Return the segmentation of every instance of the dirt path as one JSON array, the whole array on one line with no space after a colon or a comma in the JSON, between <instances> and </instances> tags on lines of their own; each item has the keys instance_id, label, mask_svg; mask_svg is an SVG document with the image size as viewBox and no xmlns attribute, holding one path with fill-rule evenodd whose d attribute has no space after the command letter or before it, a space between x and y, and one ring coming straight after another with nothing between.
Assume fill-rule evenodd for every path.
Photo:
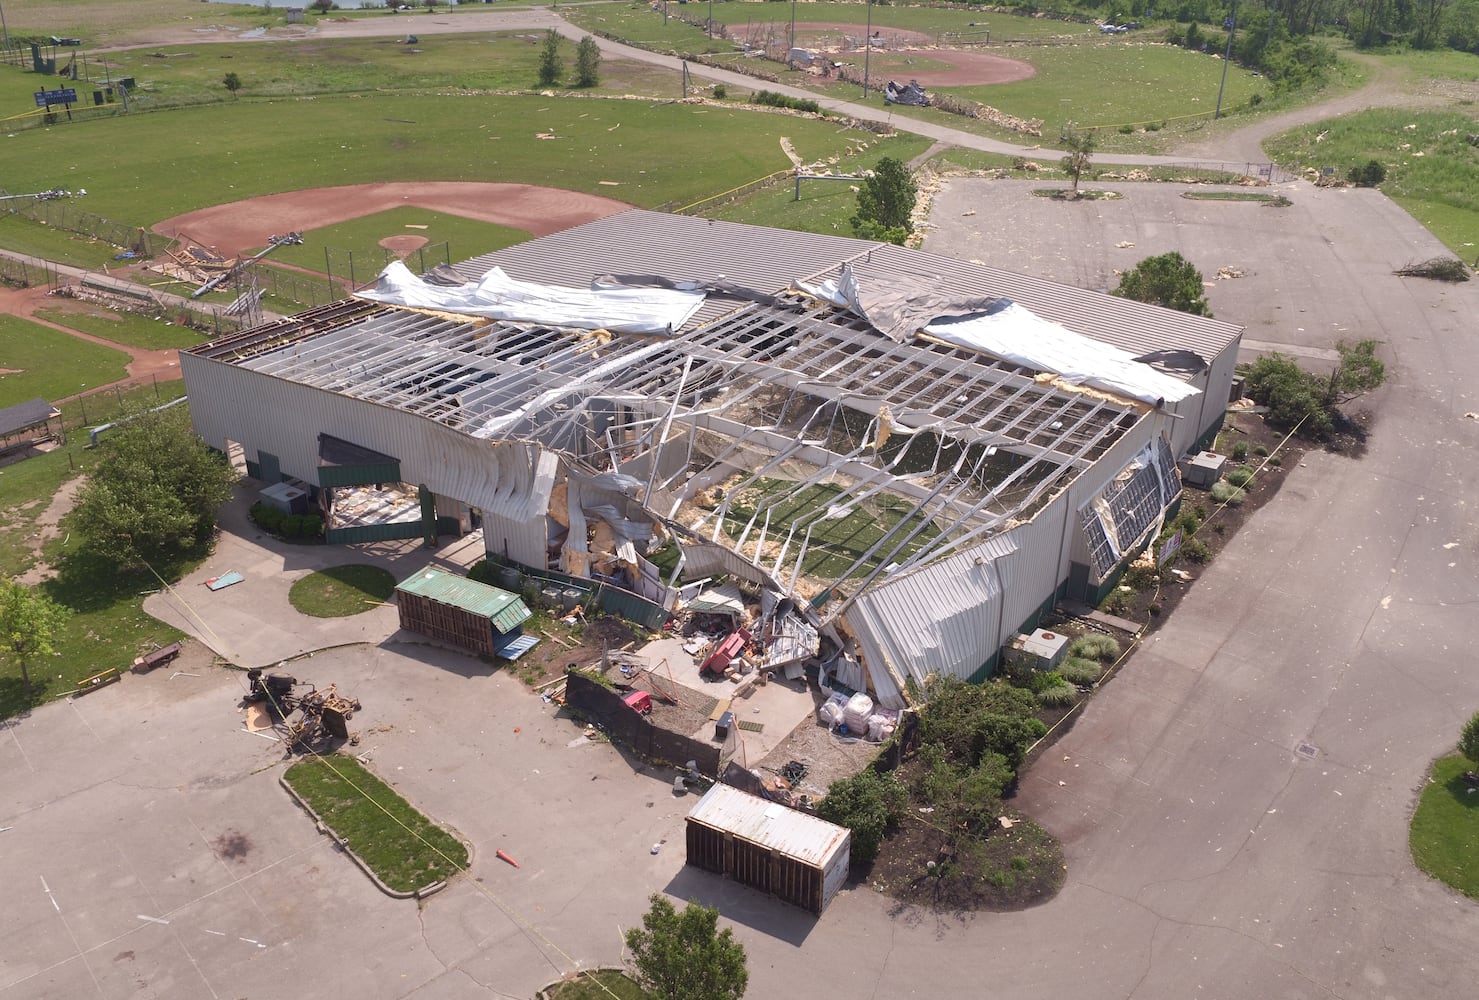
<instances>
[{"instance_id":1,"label":"dirt path","mask_svg":"<svg viewBox=\"0 0 1479 1000\"><path fill-rule=\"evenodd\" d=\"M1410 106L1432 106L1445 102L1437 96L1407 93L1402 86L1408 75L1402 70L1371 56L1351 52L1348 56L1368 68L1371 77L1363 87L1348 94L1272 116L1231 132L1191 143L1176 150L1177 154L1192 159L1213 158L1233 161L1240 160L1255 162L1267 160L1268 156L1263 150L1263 143L1273 136L1293 128L1375 107Z\"/></svg>"},{"instance_id":2,"label":"dirt path","mask_svg":"<svg viewBox=\"0 0 1479 1000\"><path fill-rule=\"evenodd\" d=\"M50 401L55 404L94 394L110 388L144 384L157 377L173 379L179 376L178 352L174 350L149 350L126 346L49 321L35 315L38 310L49 307L63 307L66 300L52 300L44 287L17 289L0 286L0 314L13 315L74 337L118 350L129 355L126 378L91 390Z\"/></svg>"},{"instance_id":3,"label":"dirt path","mask_svg":"<svg viewBox=\"0 0 1479 1000\"><path fill-rule=\"evenodd\" d=\"M73 507L77 493L84 481L84 476L78 476L63 483L51 499L50 503L34 522L34 532L26 541L26 546L38 562L16 579L24 585L33 586L40 583L51 575L52 570L42 559L42 551L46 542L60 535L59 526L61 520Z\"/></svg>"}]
</instances>

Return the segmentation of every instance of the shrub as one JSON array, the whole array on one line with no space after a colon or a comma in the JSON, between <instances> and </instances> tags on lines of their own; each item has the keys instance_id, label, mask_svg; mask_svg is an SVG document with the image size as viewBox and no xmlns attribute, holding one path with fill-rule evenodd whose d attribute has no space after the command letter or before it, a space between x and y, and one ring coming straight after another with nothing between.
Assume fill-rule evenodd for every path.
<instances>
[{"instance_id":1,"label":"shrub","mask_svg":"<svg viewBox=\"0 0 1479 1000\"><path fill-rule=\"evenodd\" d=\"M1465 724L1462 729L1458 747L1460 754L1473 764L1479 767L1479 712L1476 712Z\"/></svg>"},{"instance_id":2,"label":"shrub","mask_svg":"<svg viewBox=\"0 0 1479 1000\"><path fill-rule=\"evenodd\" d=\"M1215 502L1236 508L1242 503L1245 496L1245 491L1230 482L1224 480L1214 484L1210 494Z\"/></svg>"},{"instance_id":3,"label":"shrub","mask_svg":"<svg viewBox=\"0 0 1479 1000\"><path fill-rule=\"evenodd\" d=\"M1184 541L1178 553L1178 557L1194 564L1204 564L1210 560L1211 556L1210 549L1198 539L1192 538Z\"/></svg>"},{"instance_id":4,"label":"shrub","mask_svg":"<svg viewBox=\"0 0 1479 1000\"><path fill-rule=\"evenodd\" d=\"M1117 589L1102 601L1101 610L1111 615L1122 615L1128 613L1131 609L1131 602L1129 596L1124 592Z\"/></svg>"},{"instance_id":5,"label":"shrub","mask_svg":"<svg viewBox=\"0 0 1479 1000\"><path fill-rule=\"evenodd\" d=\"M1046 731L1034 714L1039 704L1030 691L1000 682L969 684L956 678L932 680L925 688L926 704L920 716L920 740L923 747L934 746L944 753L973 766L992 753L999 754L1014 766L1020 764L1026 748Z\"/></svg>"},{"instance_id":6,"label":"shrub","mask_svg":"<svg viewBox=\"0 0 1479 1000\"><path fill-rule=\"evenodd\" d=\"M1077 697L1077 689L1072 685L1065 682L1061 682L1054 686L1046 689L1038 694L1039 701L1046 706L1060 707L1072 704Z\"/></svg>"},{"instance_id":7,"label":"shrub","mask_svg":"<svg viewBox=\"0 0 1479 1000\"><path fill-rule=\"evenodd\" d=\"M866 864L876 857L886 832L897 824L907 808L908 797L906 789L893 774L883 775L869 767L856 774L833 783L825 796L817 805L817 815L826 820L848 828L852 833L851 860L859 864Z\"/></svg>"},{"instance_id":8,"label":"shrub","mask_svg":"<svg viewBox=\"0 0 1479 1000\"><path fill-rule=\"evenodd\" d=\"M1070 656L1060 664L1058 671L1065 681L1075 685L1092 685L1098 680L1101 672L1101 666L1097 660L1074 656Z\"/></svg>"},{"instance_id":9,"label":"shrub","mask_svg":"<svg viewBox=\"0 0 1479 1000\"><path fill-rule=\"evenodd\" d=\"M467 570L468 579L488 585L494 585L497 566L485 558L480 560Z\"/></svg>"},{"instance_id":10,"label":"shrub","mask_svg":"<svg viewBox=\"0 0 1479 1000\"><path fill-rule=\"evenodd\" d=\"M1269 455L1269 449L1260 443L1259 445L1254 446L1252 450L1253 454L1259 457L1265 457Z\"/></svg>"},{"instance_id":11,"label":"shrub","mask_svg":"<svg viewBox=\"0 0 1479 1000\"><path fill-rule=\"evenodd\" d=\"M1122 583L1136 591L1142 591L1153 587L1159 578L1159 570L1152 564L1136 562L1128 568L1122 579Z\"/></svg>"},{"instance_id":12,"label":"shrub","mask_svg":"<svg viewBox=\"0 0 1479 1000\"><path fill-rule=\"evenodd\" d=\"M1275 455L1268 458L1268 465L1275 467L1280 467L1283 461L1282 456Z\"/></svg>"},{"instance_id":13,"label":"shrub","mask_svg":"<svg viewBox=\"0 0 1479 1000\"><path fill-rule=\"evenodd\" d=\"M1241 462L1245 460L1249 452L1249 446L1247 442L1241 440L1233 444L1230 452L1230 456L1234 461Z\"/></svg>"},{"instance_id":14,"label":"shrub","mask_svg":"<svg viewBox=\"0 0 1479 1000\"><path fill-rule=\"evenodd\" d=\"M722 84L715 84L712 91L713 97L721 100L727 98L727 88Z\"/></svg>"},{"instance_id":15,"label":"shrub","mask_svg":"<svg viewBox=\"0 0 1479 1000\"><path fill-rule=\"evenodd\" d=\"M1240 466L1230 471L1225 478L1228 483L1235 487L1245 487L1251 482L1254 477L1254 470L1246 466Z\"/></svg>"},{"instance_id":16,"label":"shrub","mask_svg":"<svg viewBox=\"0 0 1479 1000\"><path fill-rule=\"evenodd\" d=\"M1029 678L1029 687L1035 695L1042 691L1064 684L1064 679L1058 671L1053 671L1034 671Z\"/></svg>"},{"instance_id":17,"label":"shrub","mask_svg":"<svg viewBox=\"0 0 1479 1000\"><path fill-rule=\"evenodd\" d=\"M751 95L751 103L774 107L784 108L817 114L821 114L822 110L817 101L809 99L795 98L782 94L764 90L760 90Z\"/></svg>"},{"instance_id":18,"label":"shrub","mask_svg":"<svg viewBox=\"0 0 1479 1000\"><path fill-rule=\"evenodd\" d=\"M1107 662L1117 657L1120 652L1120 643L1111 636L1098 633L1090 633L1079 637L1069 647L1069 656L1093 659Z\"/></svg>"}]
</instances>

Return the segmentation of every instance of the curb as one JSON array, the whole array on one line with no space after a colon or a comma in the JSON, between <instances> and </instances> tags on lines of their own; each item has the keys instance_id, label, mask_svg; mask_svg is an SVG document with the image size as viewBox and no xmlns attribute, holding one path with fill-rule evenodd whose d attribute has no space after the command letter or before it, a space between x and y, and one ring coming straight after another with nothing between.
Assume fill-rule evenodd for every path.
<instances>
[{"instance_id":1,"label":"curb","mask_svg":"<svg viewBox=\"0 0 1479 1000\"><path fill-rule=\"evenodd\" d=\"M346 840L338 836L333 830L299 794L287 783L285 774L279 776L279 784L308 815L314 819L318 829L329 837L343 853L347 855L381 892L394 899L421 899L431 896L445 888L448 884L446 879L413 891L401 891L390 889L374 872L348 845Z\"/></svg>"}]
</instances>

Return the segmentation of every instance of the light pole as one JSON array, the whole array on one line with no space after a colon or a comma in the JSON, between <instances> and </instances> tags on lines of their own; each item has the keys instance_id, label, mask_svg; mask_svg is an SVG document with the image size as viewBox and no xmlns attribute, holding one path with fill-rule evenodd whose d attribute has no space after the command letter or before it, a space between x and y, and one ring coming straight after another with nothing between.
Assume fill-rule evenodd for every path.
<instances>
[{"instance_id":1,"label":"light pole","mask_svg":"<svg viewBox=\"0 0 1479 1000\"><path fill-rule=\"evenodd\" d=\"M795 47L795 28L796 0L791 0L791 16L790 31L788 47L788 67L794 68L791 54Z\"/></svg>"},{"instance_id":2,"label":"light pole","mask_svg":"<svg viewBox=\"0 0 1479 1000\"><path fill-rule=\"evenodd\" d=\"M1231 51L1236 25L1236 0L1233 0L1231 15L1227 21L1228 36L1216 108L1214 112L1214 120L1219 119Z\"/></svg>"},{"instance_id":3,"label":"light pole","mask_svg":"<svg viewBox=\"0 0 1479 1000\"><path fill-rule=\"evenodd\" d=\"M713 0L709 0L709 5L708 22L707 26L708 30L708 35L711 39L713 36Z\"/></svg>"},{"instance_id":4,"label":"light pole","mask_svg":"<svg viewBox=\"0 0 1479 1000\"><path fill-rule=\"evenodd\" d=\"M3 11L3 5L0 5L0 31L3 31L4 47L7 52L10 48L10 40L8 34L8 27L6 27ZM793 1L793 19L794 17L794 0Z\"/></svg>"},{"instance_id":5,"label":"light pole","mask_svg":"<svg viewBox=\"0 0 1479 1000\"><path fill-rule=\"evenodd\" d=\"M865 34L865 73L862 95L865 100L869 90L870 61L871 53L871 0L865 0L867 11Z\"/></svg>"}]
</instances>

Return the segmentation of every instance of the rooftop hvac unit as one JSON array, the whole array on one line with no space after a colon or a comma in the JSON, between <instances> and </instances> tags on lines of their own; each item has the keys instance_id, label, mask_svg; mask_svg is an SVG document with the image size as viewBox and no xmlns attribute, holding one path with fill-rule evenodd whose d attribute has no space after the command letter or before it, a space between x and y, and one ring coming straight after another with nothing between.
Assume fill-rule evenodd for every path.
<instances>
[{"instance_id":1,"label":"rooftop hvac unit","mask_svg":"<svg viewBox=\"0 0 1479 1000\"><path fill-rule=\"evenodd\" d=\"M1203 451L1182 460L1180 467L1184 483L1203 489L1209 489L1221 479L1227 462L1227 456L1208 451Z\"/></svg>"},{"instance_id":2,"label":"rooftop hvac unit","mask_svg":"<svg viewBox=\"0 0 1479 1000\"><path fill-rule=\"evenodd\" d=\"M1069 637L1063 633L1037 629L1030 633L1019 634L1012 639L1007 650L1008 657L1013 663L1027 666L1034 670L1048 671L1056 668L1066 656Z\"/></svg>"}]
</instances>

